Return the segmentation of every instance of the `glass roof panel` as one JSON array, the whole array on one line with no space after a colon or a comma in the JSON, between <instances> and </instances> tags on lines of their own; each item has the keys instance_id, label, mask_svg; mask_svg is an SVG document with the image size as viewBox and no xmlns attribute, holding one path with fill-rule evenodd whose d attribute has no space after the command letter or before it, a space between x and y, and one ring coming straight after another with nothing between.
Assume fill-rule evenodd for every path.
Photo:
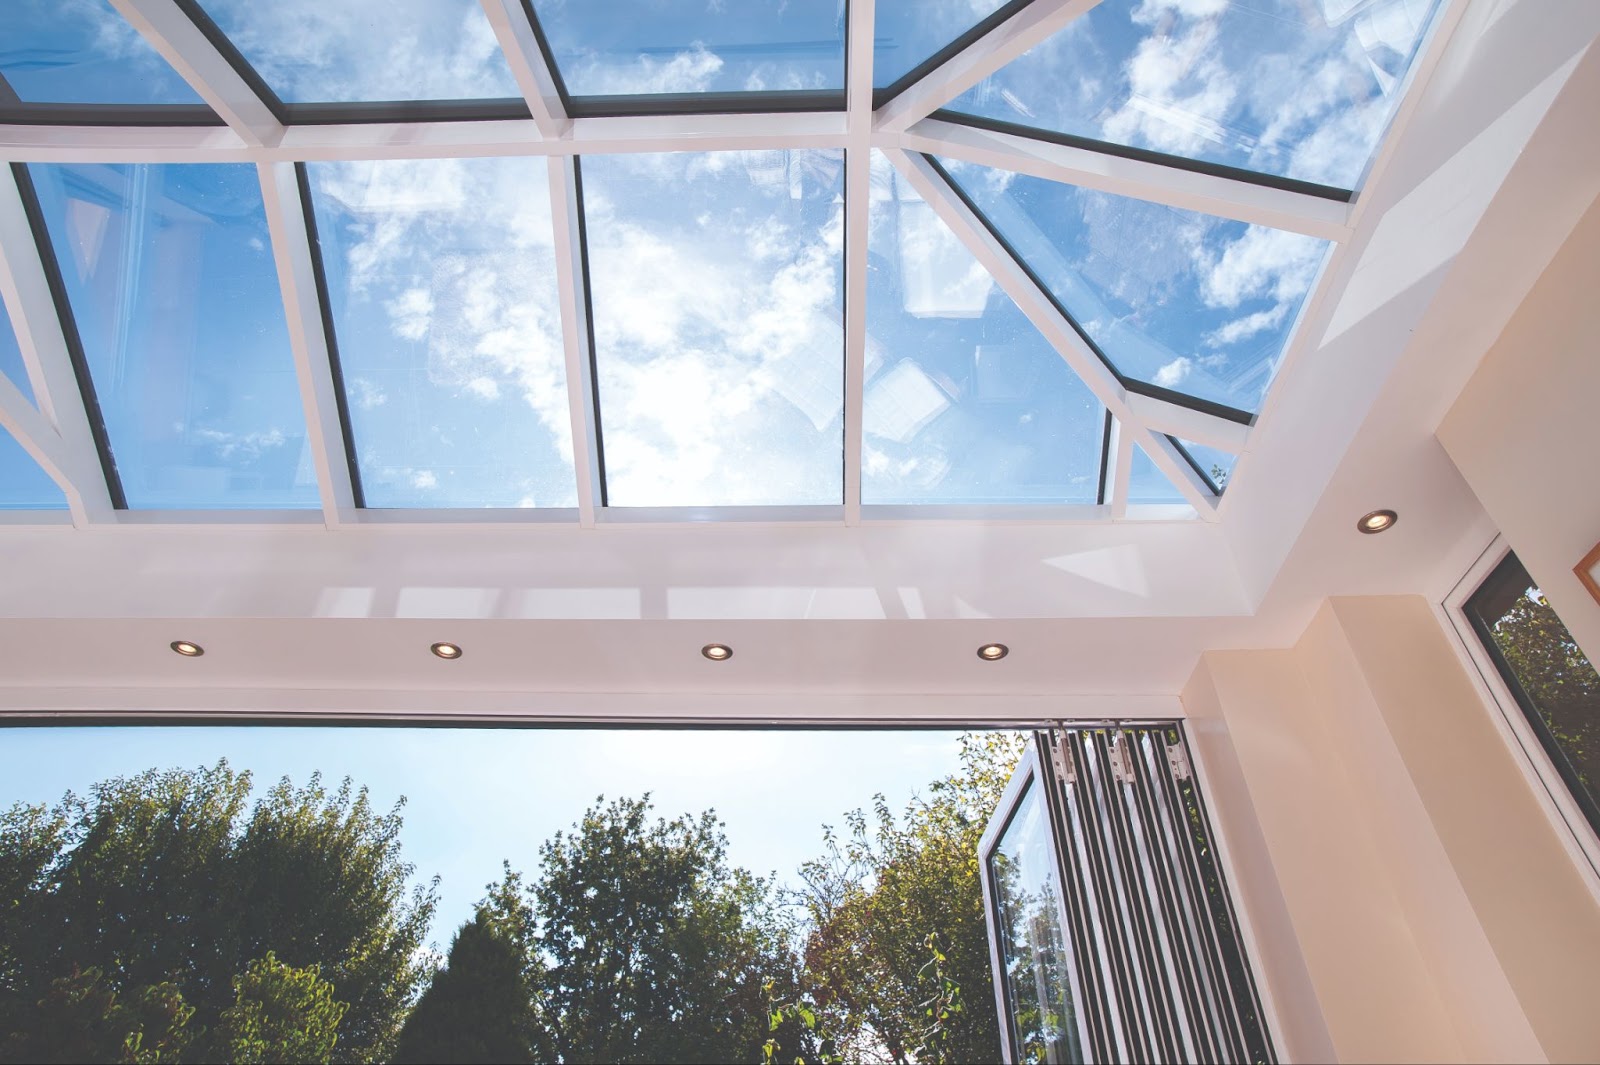
<instances>
[{"instance_id":1,"label":"glass roof panel","mask_svg":"<svg viewBox=\"0 0 1600 1065\"><path fill-rule=\"evenodd\" d=\"M1176 443L1182 448L1210 481L1219 494L1226 489L1234 466L1237 460L1237 456L1218 449L1179 438L1174 438Z\"/></svg>"},{"instance_id":2,"label":"glass roof panel","mask_svg":"<svg viewBox=\"0 0 1600 1065\"><path fill-rule=\"evenodd\" d=\"M519 92L479 0L201 0L200 5L273 91L286 103L441 100L519 97Z\"/></svg>"},{"instance_id":3,"label":"glass roof panel","mask_svg":"<svg viewBox=\"0 0 1600 1065\"><path fill-rule=\"evenodd\" d=\"M0 6L0 108L5 105L8 85L15 98L28 103L102 104L199 104L204 102L137 31L104 0L5 0Z\"/></svg>"},{"instance_id":4,"label":"glass roof panel","mask_svg":"<svg viewBox=\"0 0 1600 1065\"><path fill-rule=\"evenodd\" d=\"M950 162L945 169L1122 375L1127 377L1253 413L1258 410L1304 300L1316 278L1329 244L1319 239L965 163Z\"/></svg>"},{"instance_id":5,"label":"glass roof panel","mask_svg":"<svg viewBox=\"0 0 1600 1065\"><path fill-rule=\"evenodd\" d=\"M994 12L1005 6L1008 0L877 0L874 15L874 86L881 89L892 85L916 67L953 42Z\"/></svg>"},{"instance_id":6,"label":"glass roof panel","mask_svg":"<svg viewBox=\"0 0 1600 1065\"><path fill-rule=\"evenodd\" d=\"M315 507L319 501L256 169L241 164L176 164L172 165L32 165L32 175L129 507L136 508Z\"/></svg>"},{"instance_id":7,"label":"glass roof panel","mask_svg":"<svg viewBox=\"0 0 1600 1065\"><path fill-rule=\"evenodd\" d=\"M586 156L581 165L608 503L622 507L842 503L842 153L835 150L772 150L694 154Z\"/></svg>"},{"instance_id":8,"label":"glass roof panel","mask_svg":"<svg viewBox=\"0 0 1600 1065\"><path fill-rule=\"evenodd\" d=\"M958 98L950 108L972 115L1348 189L1357 186L1392 114L1405 76L1440 0L1107 0ZM1074 72L1069 84L1062 82L1062 71Z\"/></svg>"},{"instance_id":9,"label":"glass roof panel","mask_svg":"<svg viewBox=\"0 0 1600 1065\"><path fill-rule=\"evenodd\" d=\"M1183 495L1159 469L1141 447L1135 446L1132 457L1128 500L1134 504L1183 504L1187 502Z\"/></svg>"},{"instance_id":10,"label":"glass roof panel","mask_svg":"<svg viewBox=\"0 0 1600 1065\"><path fill-rule=\"evenodd\" d=\"M581 0L533 0L533 7L568 92L575 96L718 92L839 91L844 87L845 18L842 0L745 0L731 4L709 0L646 0L620 12L616 6Z\"/></svg>"},{"instance_id":11,"label":"glass roof panel","mask_svg":"<svg viewBox=\"0 0 1600 1065\"><path fill-rule=\"evenodd\" d=\"M24 395L31 402L36 402L17 339L4 304L0 304L0 374L4 374Z\"/></svg>"},{"instance_id":12,"label":"glass roof panel","mask_svg":"<svg viewBox=\"0 0 1600 1065\"><path fill-rule=\"evenodd\" d=\"M863 425L863 503L1096 503L1103 431L1103 410L1095 397L960 241L879 153L873 153L867 333Z\"/></svg>"},{"instance_id":13,"label":"glass roof panel","mask_svg":"<svg viewBox=\"0 0 1600 1065\"><path fill-rule=\"evenodd\" d=\"M546 162L541 158L506 158L307 164L365 504L372 507L577 506Z\"/></svg>"},{"instance_id":14,"label":"glass roof panel","mask_svg":"<svg viewBox=\"0 0 1600 1065\"><path fill-rule=\"evenodd\" d=\"M64 510L68 505L64 494L60 488L38 465L9 432L0 426L0 510Z\"/></svg>"}]
</instances>

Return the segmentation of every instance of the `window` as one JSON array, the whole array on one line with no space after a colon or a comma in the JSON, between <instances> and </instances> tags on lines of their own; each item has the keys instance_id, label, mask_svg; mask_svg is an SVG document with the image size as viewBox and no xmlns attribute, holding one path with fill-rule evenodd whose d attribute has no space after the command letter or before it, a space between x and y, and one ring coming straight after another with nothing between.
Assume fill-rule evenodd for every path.
<instances>
[{"instance_id":1,"label":"window","mask_svg":"<svg viewBox=\"0 0 1600 1065\"><path fill-rule=\"evenodd\" d=\"M1600 832L1600 677L1515 554L1509 552L1465 603L1465 613L1556 770L1591 826Z\"/></svg>"}]
</instances>

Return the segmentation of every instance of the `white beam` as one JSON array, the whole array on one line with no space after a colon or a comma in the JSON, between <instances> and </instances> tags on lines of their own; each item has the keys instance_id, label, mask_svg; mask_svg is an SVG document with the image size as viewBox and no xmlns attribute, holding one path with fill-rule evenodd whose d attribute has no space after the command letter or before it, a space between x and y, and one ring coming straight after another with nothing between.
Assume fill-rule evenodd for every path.
<instances>
[{"instance_id":1,"label":"white beam","mask_svg":"<svg viewBox=\"0 0 1600 1065\"><path fill-rule=\"evenodd\" d=\"M848 5L847 130L849 139L845 152L845 223L844 268L845 287L843 428L844 462L843 476L845 523L853 526L862 520L862 484L863 422L867 328L866 310L870 219L873 62L875 0L854 0Z\"/></svg>"},{"instance_id":2,"label":"white beam","mask_svg":"<svg viewBox=\"0 0 1600 1065\"><path fill-rule=\"evenodd\" d=\"M877 113L877 126L881 131L900 132L928 115L1095 7L1100 0L1036 0L927 74L885 104Z\"/></svg>"},{"instance_id":3,"label":"white beam","mask_svg":"<svg viewBox=\"0 0 1600 1065\"><path fill-rule=\"evenodd\" d=\"M904 148L1185 209L1336 241L1348 239L1350 204L1313 195L1042 140L969 126L936 118L926 118L903 133L884 135L884 141Z\"/></svg>"},{"instance_id":4,"label":"white beam","mask_svg":"<svg viewBox=\"0 0 1600 1065\"><path fill-rule=\"evenodd\" d=\"M1111 425L1111 434L1107 453L1108 469L1105 502L1110 505L1113 520L1122 520L1127 517L1130 491L1133 448L1131 436L1124 428L1121 421L1113 417Z\"/></svg>"},{"instance_id":5,"label":"white beam","mask_svg":"<svg viewBox=\"0 0 1600 1065\"><path fill-rule=\"evenodd\" d=\"M558 90L555 76L540 47L521 0L480 0L485 14L540 133L547 138L559 138L571 127Z\"/></svg>"},{"instance_id":6,"label":"white beam","mask_svg":"<svg viewBox=\"0 0 1600 1065\"><path fill-rule=\"evenodd\" d=\"M1128 406L1146 426L1157 432L1169 434L1236 455L1242 454L1248 445L1252 430L1249 426L1199 411L1162 399L1129 392L1127 398Z\"/></svg>"},{"instance_id":7,"label":"white beam","mask_svg":"<svg viewBox=\"0 0 1600 1065\"><path fill-rule=\"evenodd\" d=\"M558 294L562 327L574 468L577 482L579 524L586 528L594 527L603 496L599 454L600 441L595 398L597 383L593 380L588 307L583 268L584 256L580 227L581 207L577 192L576 159L568 157L548 160L550 197L553 220Z\"/></svg>"},{"instance_id":8,"label":"white beam","mask_svg":"<svg viewBox=\"0 0 1600 1065\"><path fill-rule=\"evenodd\" d=\"M92 428L84 405L61 321L56 316L54 299L12 168L6 167L0 175L0 295L6 305L42 420L50 430L50 435L24 415L6 421L26 447L32 437L30 451L65 491L75 526L109 518L114 509ZM46 443L51 435L57 436L59 443Z\"/></svg>"},{"instance_id":9,"label":"white beam","mask_svg":"<svg viewBox=\"0 0 1600 1065\"><path fill-rule=\"evenodd\" d=\"M339 407L315 275L315 250L311 247L295 164L282 162L257 165L303 407L309 443L317 475L324 522L331 529L351 519L356 508Z\"/></svg>"},{"instance_id":10,"label":"white beam","mask_svg":"<svg viewBox=\"0 0 1600 1065\"><path fill-rule=\"evenodd\" d=\"M99 163L246 162L254 160L251 149L231 128L212 126L57 126L0 124L0 156L11 161L34 163Z\"/></svg>"},{"instance_id":11,"label":"white beam","mask_svg":"<svg viewBox=\"0 0 1600 1065\"><path fill-rule=\"evenodd\" d=\"M1199 506L1195 502L1196 498L1205 500L1208 506L1214 509L1218 501L1206 480L1194 466L1182 455L1166 434L1152 433L1149 443L1140 443L1147 455L1192 505Z\"/></svg>"},{"instance_id":12,"label":"white beam","mask_svg":"<svg viewBox=\"0 0 1600 1065\"><path fill-rule=\"evenodd\" d=\"M119 13L143 36L245 143L253 145L273 144L282 136L284 128L268 106L221 52L173 0L109 0Z\"/></svg>"},{"instance_id":13,"label":"white beam","mask_svg":"<svg viewBox=\"0 0 1600 1065\"><path fill-rule=\"evenodd\" d=\"M916 190L965 245L1112 414L1125 424L1128 432L1205 520L1215 520L1215 499L1203 485L1196 489L1191 479L1193 471L1170 447L1159 448L1157 434L1152 433L1129 403L1127 390L1043 291L926 159L899 149L886 149L886 154Z\"/></svg>"},{"instance_id":14,"label":"white beam","mask_svg":"<svg viewBox=\"0 0 1600 1065\"><path fill-rule=\"evenodd\" d=\"M8 377L0 373L0 423L68 497L69 507L79 481L91 481L99 475L97 470L78 468L80 464L68 450L57 431Z\"/></svg>"}]
</instances>

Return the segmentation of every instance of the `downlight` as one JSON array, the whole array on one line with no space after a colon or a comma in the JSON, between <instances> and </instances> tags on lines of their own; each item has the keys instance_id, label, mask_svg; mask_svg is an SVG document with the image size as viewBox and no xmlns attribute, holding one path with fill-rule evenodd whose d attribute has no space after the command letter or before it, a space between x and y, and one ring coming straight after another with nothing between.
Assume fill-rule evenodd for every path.
<instances>
[{"instance_id":1,"label":"downlight","mask_svg":"<svg viewBox=\"0 0 1600 1065\"><path fill-rule=\"evenodd\" d=\"M1360 518L1357 524L1358 530L1365 534L1376 534L1389 530L1399 519L1395 511L1388 509L1379 509L1371 512Z\"/></svg>"},{"instance_id":2,"label":"downlight","mask_svg":"<svg viewBox=\"0 0 1600 1065\"><path fill-rule=\"evenodd\" d=\"M724 661L730 659L733 653L730 647L722 644L712 643L704 646L701 650L702 655L706 658L713 661Z\"/></svg>"},{"instance_id":3,"label":"downlight","mask_svg":"<svg viewBox=\"0 0 1600 1065\"><path fill-rule=\"evenodd\" d=\"M460 646L452 643L441 642L432 644L430 649L433 654L441 659L454 660L462 657L463 651Z\"/></svg>"},{"instance_id":4,"label":"downlight","mask_svg":"<svg viewBox=\"0 0 1600 1065\"><path fill-rule=\"evenodd\" d=\"M171 650L182 656L192 658L200 657L205 653L203 647L193 641L177 640L170 644Z\"/></svg>"},{"instance_id":5,"label":"downlight","mask_svg":"<svg viewBox=\"0 0 1600 1065\"><path fill-rule=\"evenodd\" d=\"M984 661L997 661L1009 655L1009 649L1006 645L997 643L981 645L977 650L977 656Z\"/></svg>"}]
</instances>

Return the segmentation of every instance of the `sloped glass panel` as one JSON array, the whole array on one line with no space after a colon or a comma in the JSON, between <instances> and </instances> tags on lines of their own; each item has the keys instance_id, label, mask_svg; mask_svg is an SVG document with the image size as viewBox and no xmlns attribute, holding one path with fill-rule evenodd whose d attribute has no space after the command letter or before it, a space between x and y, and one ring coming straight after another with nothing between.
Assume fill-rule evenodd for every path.
<instances>
[{"instance_id":1,"label":"sloped glass panel","mask_svg":"<svg viewBox=\"0 0 1600 1065\"><path fill-rule=\"evenodd\" d=\"M67 508L67 501L59 486L44 472L9 432L0 426L0 510L59 510Z\"/></svg>"},{"instance_id":2,"label":"sloped glass panel","mask_svg":"<svg viewBox=\"0 0 1600 1065\"><path fill-rule=\"evenodd\" d=\"M950 109L976 116L1347 189L1356 187L1393 113L1407 73L1440 0L1107 0L958 98Z\"/></svg>"},{"instance_id":3,"label":"sloped glass panel","mask_svg":"<svg viewBox=\"0 0 1600 1065\"><path fill-rule=\"evenodd\" d=\"M519 92L479 0L202 0L199 4L278 97L288 103L478 99L519 97Z\"/></svg>"},{"instance_id":4,"label":"sloped glass panel","mask_svg":"<svg viewBox=\"0 0 1600 1065\"><path fill-rule=\"evenodd\" d=\"M537 158L510 158L309 164L307 169L365 501L371 507L577 506L546 162Z\"/></svg>"},{"instance_id":5,"label":"sloped glass panel","mask_svg":"<svg viewBox=\"0 0 1600 1065\"><path fill-rule=\"evenodd\" d=\"M0 108L6 103L6 86L23 102L33 103L158 105L163 104L202 104L201 98L106 0L4 0L0 6Z\"/></svg>"},{"instance_id":6,"label":"sloped glass panel","mask_svg":"<svg viewBox=\"0 0 1600 1065\"><path fill-rule=\"evenodd\" d=\"M574 96L648 95L716 92L841 91L844 85L845 11L840 0L746 0L730 3L695 0L646 0L626 7L580 0L533 0L533 7L568 92Z\"/></svg>"},{"instance_id":7,"label":"sloped glass panel","mask_svg":"<svg viewBox=\"0 0 1600 1065\"><path fill-rule=\"evenodd\" d=\"M985 18L1007 5L1008 0L877 0L874 16L874 87L887 88L979 24Z\"/></svg>"},{"instance_id":8,"label":"sloped glass panel","mask_svg":"<svg viewBox=\"0 0 1600 1065\"><path fill-rule=\"evenodd\" d=\"M971 164L941 161L950 175L1121 374L1134 379L1253 413L1259 408L1305 298L1317 277L1329 243L1323 240Z\"/></svg>"},{"instance_id":9,"label":"sloped glass panel","mask_svg":"<svg viewBox=\"0 0 1600 1065\"><path fill-rule=\"evenodd\" d=\"M1175 442L1186 452L1196 466L1212 484L1218 494L1225 490L1229 482L1237 457L1227 452L1205 445L1198 444L1176 437Z\"/></svg>"},{"instance_id":10,"label":"sloped glass panel","mask_svg":"<svg viewBox=\"0 0 1600 1065\"><path fill-rule=\"evenodd\" d=\"M842 503L842 152L830 150L767 150L695 154L585 156L581 167L608 503L622 507Z\"/></svg>"},{"instance_id":11,"label":"sloped glass panel","mask_svg":"<svg viewBox=\"0 0 1600 1065\"><path fill-rule=\"evenodd\" d=\"M6 308L0 303L0 372L18 388L30 402L36 402L17 339Z\"/></svg>"},{"instance_id":12,"label":"sloped glass panel","mask_svg":"<svg viewBox=\"0 0 1600 1065\"><path fill-rule=\"evenodd\" d=\"M1136 446L1133 450L1128 500L1131 504L1185 504L1187 500L1158 468L1141 447Z\"/></svg>"},{"instance_id":13,"label":"sloped glass panel","mask_svg":"<svg viewBox=\"0 0 1600 1065\"><path fill-rule=\"evenodd\" d=\"M874 153L869 245L868 326L863 421L863 503L1095 503L1097 491L1104 415L1098 401L956 236L880 154Z\"/></svg>"},{"instance_id":14,"label":"sloped glass panel","mask_svg":"<svg viewBox=\"0 0 1600 1065\"><path fill-rule=\"evenodd\" d=\"M318 495L256 169L242 164L193 165L33 165L30 170L130 508L220 508L315 507Z\"/></svg>"}]
</instances>

